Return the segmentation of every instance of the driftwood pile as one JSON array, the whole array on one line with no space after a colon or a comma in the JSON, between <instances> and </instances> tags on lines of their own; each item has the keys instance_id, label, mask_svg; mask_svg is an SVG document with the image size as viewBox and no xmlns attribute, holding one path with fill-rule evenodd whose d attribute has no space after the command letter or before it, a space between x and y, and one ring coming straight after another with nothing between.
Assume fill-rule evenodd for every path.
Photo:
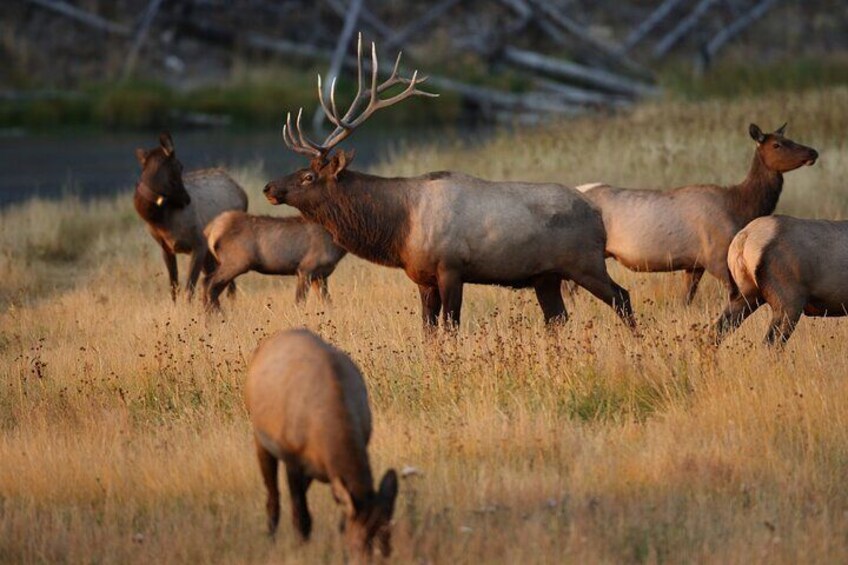
<instances>
[{"instance_id":1,"label":"driftwood pile","mask_svg":"<svg viewBox=\"0 0 848 565\"><path fill-rule=\"evenodd\" d=\"M24 0L33 7L69 19L96 32L126 39L127 51L122 77L132 77L147 43L158 39L157 28L170 30L177 41L184 38L202 42L219 49L320 61L329 65L326 86L346 66L356 65L352 53L357 29L376 41L385 57L405 48L405 64L429 68L440 67L416 57L416 46L440 41L440 51L460 57L472 54L485 62L492 77L502 73L519 79L520 89L493 86L498 83L473 82L449 72L429 76L429 83L436 90L457 92L469 106L485 119L539 119L550 114L574 115L590 108L620 108L658 93L649 66L672 54L688 53L699 70L709 66L720 50L775 6L779 0L668 0L595 3L595 15L605 4L610 11L625 7L630 31L619 41L587 24L594 14L576 7L577 2L564 0L435 0L431 2L409 2L409 9L398 16L398 2L385 3L375 0L254 0L230 3L220 0L150 0L132 23L116 22L82 8L82 3L69 0ZM244 11L260 12L265 26L258 30L244 23ZM316 126L322 115L319 110L315 115Z\"/></svg>"}]
</instances>

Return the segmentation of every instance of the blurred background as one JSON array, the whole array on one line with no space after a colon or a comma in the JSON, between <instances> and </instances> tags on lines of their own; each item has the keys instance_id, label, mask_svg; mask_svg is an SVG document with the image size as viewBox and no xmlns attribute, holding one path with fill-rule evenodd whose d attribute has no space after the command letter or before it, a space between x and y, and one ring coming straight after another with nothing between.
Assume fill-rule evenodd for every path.
<instances>
[{"instance_id":1,"label":"blurred background","mask_svg":"<svg viewBox=\"0 0 848 565\"><path fill-rule=\"evenodd\" d=\"M338 97L342 105L355 91L356 36L360 30L367 45L375 40L381 60L381 78L389 74L396 52L403 50L402 73L420 69L440 98L412 100L381 114L355 136L360 166L368 166L395 147L447 139L472 144L498 129L550 123L585 115L627 113L641 103L750 96L772 91L797 91L848 83L848 3L837 0L435 0L430 2L359 0L4 0L0 5L0 207L36 196L56 197L71 193L87 198L127 189L138 175L133 149L155 145L159 129L173 131L178 153L187 168L258 163L272 175L288 171L301 161L284 149L279 135L285 113L301 107L316 138L327 126L316 119L316 74L339 76Z\"/></svg>"}]
</instances>

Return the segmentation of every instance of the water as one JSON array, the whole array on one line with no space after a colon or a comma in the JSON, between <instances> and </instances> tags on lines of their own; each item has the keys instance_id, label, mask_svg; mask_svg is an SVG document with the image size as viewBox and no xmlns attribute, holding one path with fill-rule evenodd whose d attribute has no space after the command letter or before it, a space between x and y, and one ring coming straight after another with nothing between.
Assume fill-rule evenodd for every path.
<instances>
[{"instance_id":1,"label":"water","mask_svg":"<svg viewBox=\"0 0 848 565\"><path fill-rule=\"evenodd\" d=\"M134 188L140 169L133 150L139 147L149 149L158 144L158 135L152 132L31 134L10 132L0 136L0 208L35 197L56 198L73 193L85 199L114 194ZM172 131L177 155L187 170L213 166L234 167L261 162L271 179L306 165L307 159L290 151L284 146L279 132L234 132L226 130ZM357 131L347 143L356 149L356 165L358 169L366 168L399 143L412 147L417 144L435 141L447 135L471 141L482 138L480 129L464 129L451 132L405 128L395 128L389 131L367 130Z\"/></svg>"}]
</instances>

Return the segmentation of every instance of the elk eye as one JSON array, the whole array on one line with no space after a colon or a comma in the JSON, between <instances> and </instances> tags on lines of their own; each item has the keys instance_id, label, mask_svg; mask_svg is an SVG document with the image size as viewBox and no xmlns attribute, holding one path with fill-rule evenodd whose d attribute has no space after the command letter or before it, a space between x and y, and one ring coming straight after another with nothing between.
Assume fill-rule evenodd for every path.
<instances>
[{"instance_id":1,"label":"elk eye","mask_svg":"<svg viewBox=\"0 0 848 565\"><path fill-rule=\"evenodd\" d=\"M304 175L303 180L304 183L310 183L314 181L314 176L312 173L308 173Z\"/></svg>"},{"instance_id":2,"label":"elk eye","mask_svg":"<svg viewBox=\"0 0 848 565\"><path fill-rule=\"evenodd\" d=\"M781 144L777 142L776 141L773 145L774 150L775 149L777 149L781 148Z\"/></svg>"}]
</instances>

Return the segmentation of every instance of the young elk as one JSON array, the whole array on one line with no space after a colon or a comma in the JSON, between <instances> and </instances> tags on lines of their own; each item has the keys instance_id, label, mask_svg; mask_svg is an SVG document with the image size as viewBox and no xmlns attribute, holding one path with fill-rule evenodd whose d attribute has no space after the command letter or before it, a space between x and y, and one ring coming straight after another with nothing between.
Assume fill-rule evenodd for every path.
<instances>
[{"instance_id":1,"label":"young elk","mask_svg":"<svg viewBox=\"0 0 848 565\"><path fill-rule=\"evenodd\" d=\"M329 483L336 501L344 508L344 540L354 556L367 558L371 554L373 541L377 539L381 551L385 556L391 552L390 525L398 489L397 473L392 469L387 470L375 492L367 450L371 432L371 416L366 388L361 374L349 357L306 330L300 329L279 332L263 341L255 351L249 364L246 388L246 401L253 427L259 463L267 491L267 512L269 532L273 535L278 525L280 512L278 480L278 460L284 461L291 502L293 525L304 541L309 539L312 521L307 504L306 493L313 480Z\"/></svg>"},{"instance_id":2,"label":"young elk","mask_svg":"<svg viewBox=\"0 0 848 565\"><path fill-rule=\"evenodd\" d=\"M296 303L305 302L310 284L323 300L329 299L327 280L347 251L334 244L329 233L319 225L307 222L301 217L276 217L251 215L240 211L229 211L221 214L209 223L204 231L209 250L217 264L215 270L203 280L210 307L220 309L219 295L238 276L249 271L277 275L297 275Z\"/></svg>"},{"instance_id":3,"label":"young elk","mask_svg":"<svg viewBox=\"0 0 848 565\"><path fill-rule=\"evenodd\" d=\"M175 154L173 141L169 133L165 132L160 135L160 146L150 150L136 149L136 156L142 168L142 173L134 194L134 205L137 212L147 224L149 232L160 246L168 272L171 289L171 297L175 300L179 285L176 258L177 252L191 254L190 270L186 283L186 293L191 300L201 269L210 272L214 267L208 252L203 230L207 223L222 212L229 210L246 210L248 199L241 187L220 169L197 170L183 175L183 166Z\"/></svg>"},{"instance_id":4,"label":"young elk","mask_svg":"<svg viewBox=\"0 0 848 565\"><path fill-rule=\"evenodd\" d=\"M691 304L704 271L716 277L729 289L731 280L726 261L728 245L735 234L754 218L771 214L776 207L783 185L783 174L805 165L813 165L819 155L814 149L799 144L783 136L786 124L772 133L763 133L758 126L750 124L749 134L757 145L748 175L741 183L726 188L714 185L689 185L666 191L624 189L598 183L577 187L601 209L607 233L606 254L631 270L649 272L686 271L686 288L685 303Z\"/></svg>"},{"instance_id":5,"label":"young elk","mask_svg":"<svg viewBox=\"0 0 848 565\"><path fill-rule=\"evenodd\" d=\"M837 317L848 314L848 221L805 220L786 216L769 216L754 220L735 236L731 243L727 258L727 262L734 284L728 305L716 324L717 341L736 328L764 302L772 307L772 320L765 339L768 344L786 343L802 315Z\"/></svg>"},{"instance_id":6,"label":"young elk","mask_svg":"<svg viewBox=\"0 0 848 565\"><path fill-rule=\"evenodd\" d=\"M338 113L332 88L329 106L323 98L319 75L318 99L335 129L320 146L301 133L299 112L294 130L289 115L282 133L288 148L312 158L309 167L267 184L264 193L272 204L287 204L299 209L308 220L322 224L340 245L357 256L382 265L400 268L419 286L424 327L436 326L440 311L446 328L459 325L464 283L474 283L534 289L547 324L568 318L559 287L563 279L571 279L614 308L627 324L634 325L628 292L609 278L604 261L605 232L600 214L578 191L560 185L486 181L455 172L435 172L412 178L383 178L349 170L353 154L340 150L331 156L330 151L377 111L415 95L436 96L416 89L423 80L415 72L410 80L397 76L400 55L389 79L379 85L376 52L372 43L372 72L370 89L363 92L361 40L360 36L358 93L344 117ZM392 97L382 99L379 94L400 83L407 87ZM368 101L365 109L354 118L362 103Z\"/></svg>"}]
</instances>

